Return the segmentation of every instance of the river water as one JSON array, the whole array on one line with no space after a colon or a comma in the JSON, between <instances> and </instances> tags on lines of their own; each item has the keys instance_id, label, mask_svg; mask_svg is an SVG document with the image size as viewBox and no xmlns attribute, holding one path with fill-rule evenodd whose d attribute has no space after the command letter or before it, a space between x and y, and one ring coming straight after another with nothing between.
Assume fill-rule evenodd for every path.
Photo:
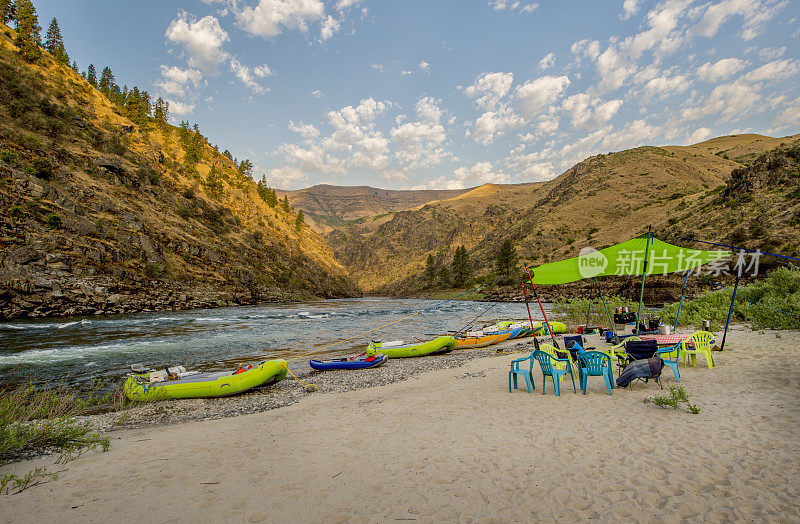
<instances>
[{"instance_id":1,"label":"river water","mask_svg":"<svg viewBox=\"0 0 800 524\"><path fill-rule=\"evenodd\" d=\"M254 363L273 358L288 359L350 337L355 338L315 353L314 358L362 353L371 339L415 341L415 337L429 340L433 335L461 329L472 319L482 314L475 327L500 319L527 319L526 304L408 299L362 298L283 304L267 304L175 312L140 313L116 316L0 322L0 384L15 384L27 379L38 385L85 384L98 380L107 384L120 383L131 364L138 363L153 367L180 364L189 369L212 371L231 369L238 363ZM292 372L301 373L309 371L308 356L291 362ZM404 321L365 335L356 335L429 308L433 308ZM541 313L531 305L534 320L541 319Z\"/></svg>"}]
</instances>

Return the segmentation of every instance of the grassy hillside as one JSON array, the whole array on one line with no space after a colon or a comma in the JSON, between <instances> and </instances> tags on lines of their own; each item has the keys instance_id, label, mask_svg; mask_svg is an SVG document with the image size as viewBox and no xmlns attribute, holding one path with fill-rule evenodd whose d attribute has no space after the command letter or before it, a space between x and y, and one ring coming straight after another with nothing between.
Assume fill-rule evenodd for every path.
<instances>
[{"instance_id":1,"label":"grassy hillside","mask_svg":"<svg viewBox=\"0 0 800 524\"><path fill-rule=\"evenodd\" d=\"M789 253L797 249L800 230L793 221L797 200L785 186L763 187L732 209L720 196L728 194L730 174L746 168L750 159L782 144L792 144L798 136L778 139L756 135L740 135L715 139L691 146L645 147L590 157L553 180L542 183L511 186L487 185L450 199L427 204L419 209L396 212L377 221L368 217L343 225L325 236L339 258L366 292L408 294L424 288L423 272L427 256L432 253L439 268L449 265L456 246L465 245L478 275L491 273L497 252L506 239L513 240L523 261L532 266L577 255L583 246L602 248L645 232L650 225L660 238L671 239L693 232L697 237L740 242L744 237L733 232L745 222L748 244L766 246ZM763 230L755 226L763 222Z\"/></svg>"},{"instance_id":2,"label":"grassy hillside","mask_svg":"<svg viewBox=\"0 0 800 524\"><path fill-rule=\"evenodd\" d=\"M145 309L170 309L295 298L351 296L359 292L324 240L307 226L296 224L294 211L270 206L260 198L254 181L196 132L146 121L139 126L125 117L121 110L75 72L46 54L33 65L20 59L13 44L14 31L0 24L0 261L0 318L70 314L112 313ZM194 144L188 156L187 143Z\"/></svg>"}]
</instances>

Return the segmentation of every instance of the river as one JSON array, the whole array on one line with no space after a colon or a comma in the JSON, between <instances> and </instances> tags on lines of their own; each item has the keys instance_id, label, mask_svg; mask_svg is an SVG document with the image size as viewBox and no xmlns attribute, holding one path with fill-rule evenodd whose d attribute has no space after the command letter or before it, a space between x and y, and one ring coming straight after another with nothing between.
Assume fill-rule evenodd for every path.
<instances>
[{"instance_id":1,"label":"river","mask_svg":"<svg viewBox=\"0 0 800 524\"><path fill-rule=\"evenodd\" d=\"M231 369L238 363L254 363L273 358L289 359L350 337L355 337L316 353L313 358L361 353L371 339L415 341L415 337L425 339L452 330L462 329L470 320L482 315L474 326L479 327L498 319L527 319L525 304L464 301L441 301L412 299L363 298L280 304L267 304L174 312L141 313L115 316L25 320L0 322L0 384L15 384L28 380L38 385L85 385L97 380L108 385L120 384L131 364L138 363L153 367L180 364L189 369L212 371ZM356 335L429 308L433 309L370 334ZM294 373L303 373L310 370L307 356L290 363ZM541 313L531 305L534 320L541 319Z\"/></svg>"}]
</instances>

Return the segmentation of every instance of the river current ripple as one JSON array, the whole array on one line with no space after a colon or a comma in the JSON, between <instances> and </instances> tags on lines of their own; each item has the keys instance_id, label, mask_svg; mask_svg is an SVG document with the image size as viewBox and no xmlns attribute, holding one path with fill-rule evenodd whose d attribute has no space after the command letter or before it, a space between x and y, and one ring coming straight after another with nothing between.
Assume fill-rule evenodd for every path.
<instances>
[{"instance_id":1,"label":"river current ripple","mask_svg":"<svg viewBox=\"0 0 800 524\"><path fill-rule=\"evenodd\" d=\"M314 358L361 353L371 339L414 341L462 328L472 319L484 313L475 325L479 327L494 320L528 318L525 304L460 301L445 302L415 299L361 298L282 304L267 304L175 312L156 312L113 316L0 322L0 384L15 384L27 379L38 385L83 385L98 380L110 384L122 379L133 363L141 363L152 367L177 364L196 370L215 371L230 369L239 363L254 363L273 358L290 358L358 334L439 304L435 308L402 322L333 346L316 354ZM290 363L294 373L308 371L308 356ZM530 308L535 320L542 318L537 305Z\"/></svg>"}]
</instances>

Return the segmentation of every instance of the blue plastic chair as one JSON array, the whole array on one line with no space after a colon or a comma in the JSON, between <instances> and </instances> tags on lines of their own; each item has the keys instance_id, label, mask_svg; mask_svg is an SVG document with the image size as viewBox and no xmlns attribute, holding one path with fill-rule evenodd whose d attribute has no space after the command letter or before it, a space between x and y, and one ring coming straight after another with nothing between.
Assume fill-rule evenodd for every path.
<instances>
[{"instance_id":1,"label":"blue plastic chair","mask_svg":"<svg viewBox=\"0 0 800 524\"><path fill-rule=\"evenodd\" d=\"M674 373L677 382L680 383L680 376L678 368L678 362L683 344L683 342L678 342L675 346L663 348L658 350L657 355L663 360L664 364L670 366ZM670 360L664 357L675 357Z\"/></svg>"},{"instance_id":2,"label":"blue plastic chair","mask_svg":"<svg viewBox=\"0 0 800 524\"><path fill-rule=\"evenodd\" d=\"M532 372L534 359L535 350L528 357L516 359L511 362L511 368L509 372L509 393L512 393L512 377L513 379L513 388L517 390L517 375L522 375L525 380L529 394L531 394L533 389L535 389L535 384L533 380ZM528 369L520 368L520 364L528 360L530 364Z\"/></svg>"},{"instance_id":3,"label":"blue plastic chair","mask_svg":"<svg viewBox=\"0 0 800 524\"><path fill-rule=\"evenodd\" d=\"M566 359L560 359L555 357L549 353L540 349L533 352L533 357L539 362L543 376L542 393L545 394L545 388L546 376L551 376L553 382L556 395L560 397L560 384L562 376L569 373L572 380L574 392L577 392L575 385L573 372L570 360ZM548 344L543 344L542 347L546 348ZM562 364L559 367L558 363Z\"/></svg>"},{"instance_id":4,"label":"blue plastic chair","mask_svg":"<svg viewBox=\"0 0 800 524\"><path fill-rule=\"evenodd\" d=\"M610 357L606 354L598 351L588 351L578 356L578 371L581 388L585 396L587 388L588 376L603 376L609 395L612 395L613 383L613 374Z\"/></svg>"}]
</instances>

